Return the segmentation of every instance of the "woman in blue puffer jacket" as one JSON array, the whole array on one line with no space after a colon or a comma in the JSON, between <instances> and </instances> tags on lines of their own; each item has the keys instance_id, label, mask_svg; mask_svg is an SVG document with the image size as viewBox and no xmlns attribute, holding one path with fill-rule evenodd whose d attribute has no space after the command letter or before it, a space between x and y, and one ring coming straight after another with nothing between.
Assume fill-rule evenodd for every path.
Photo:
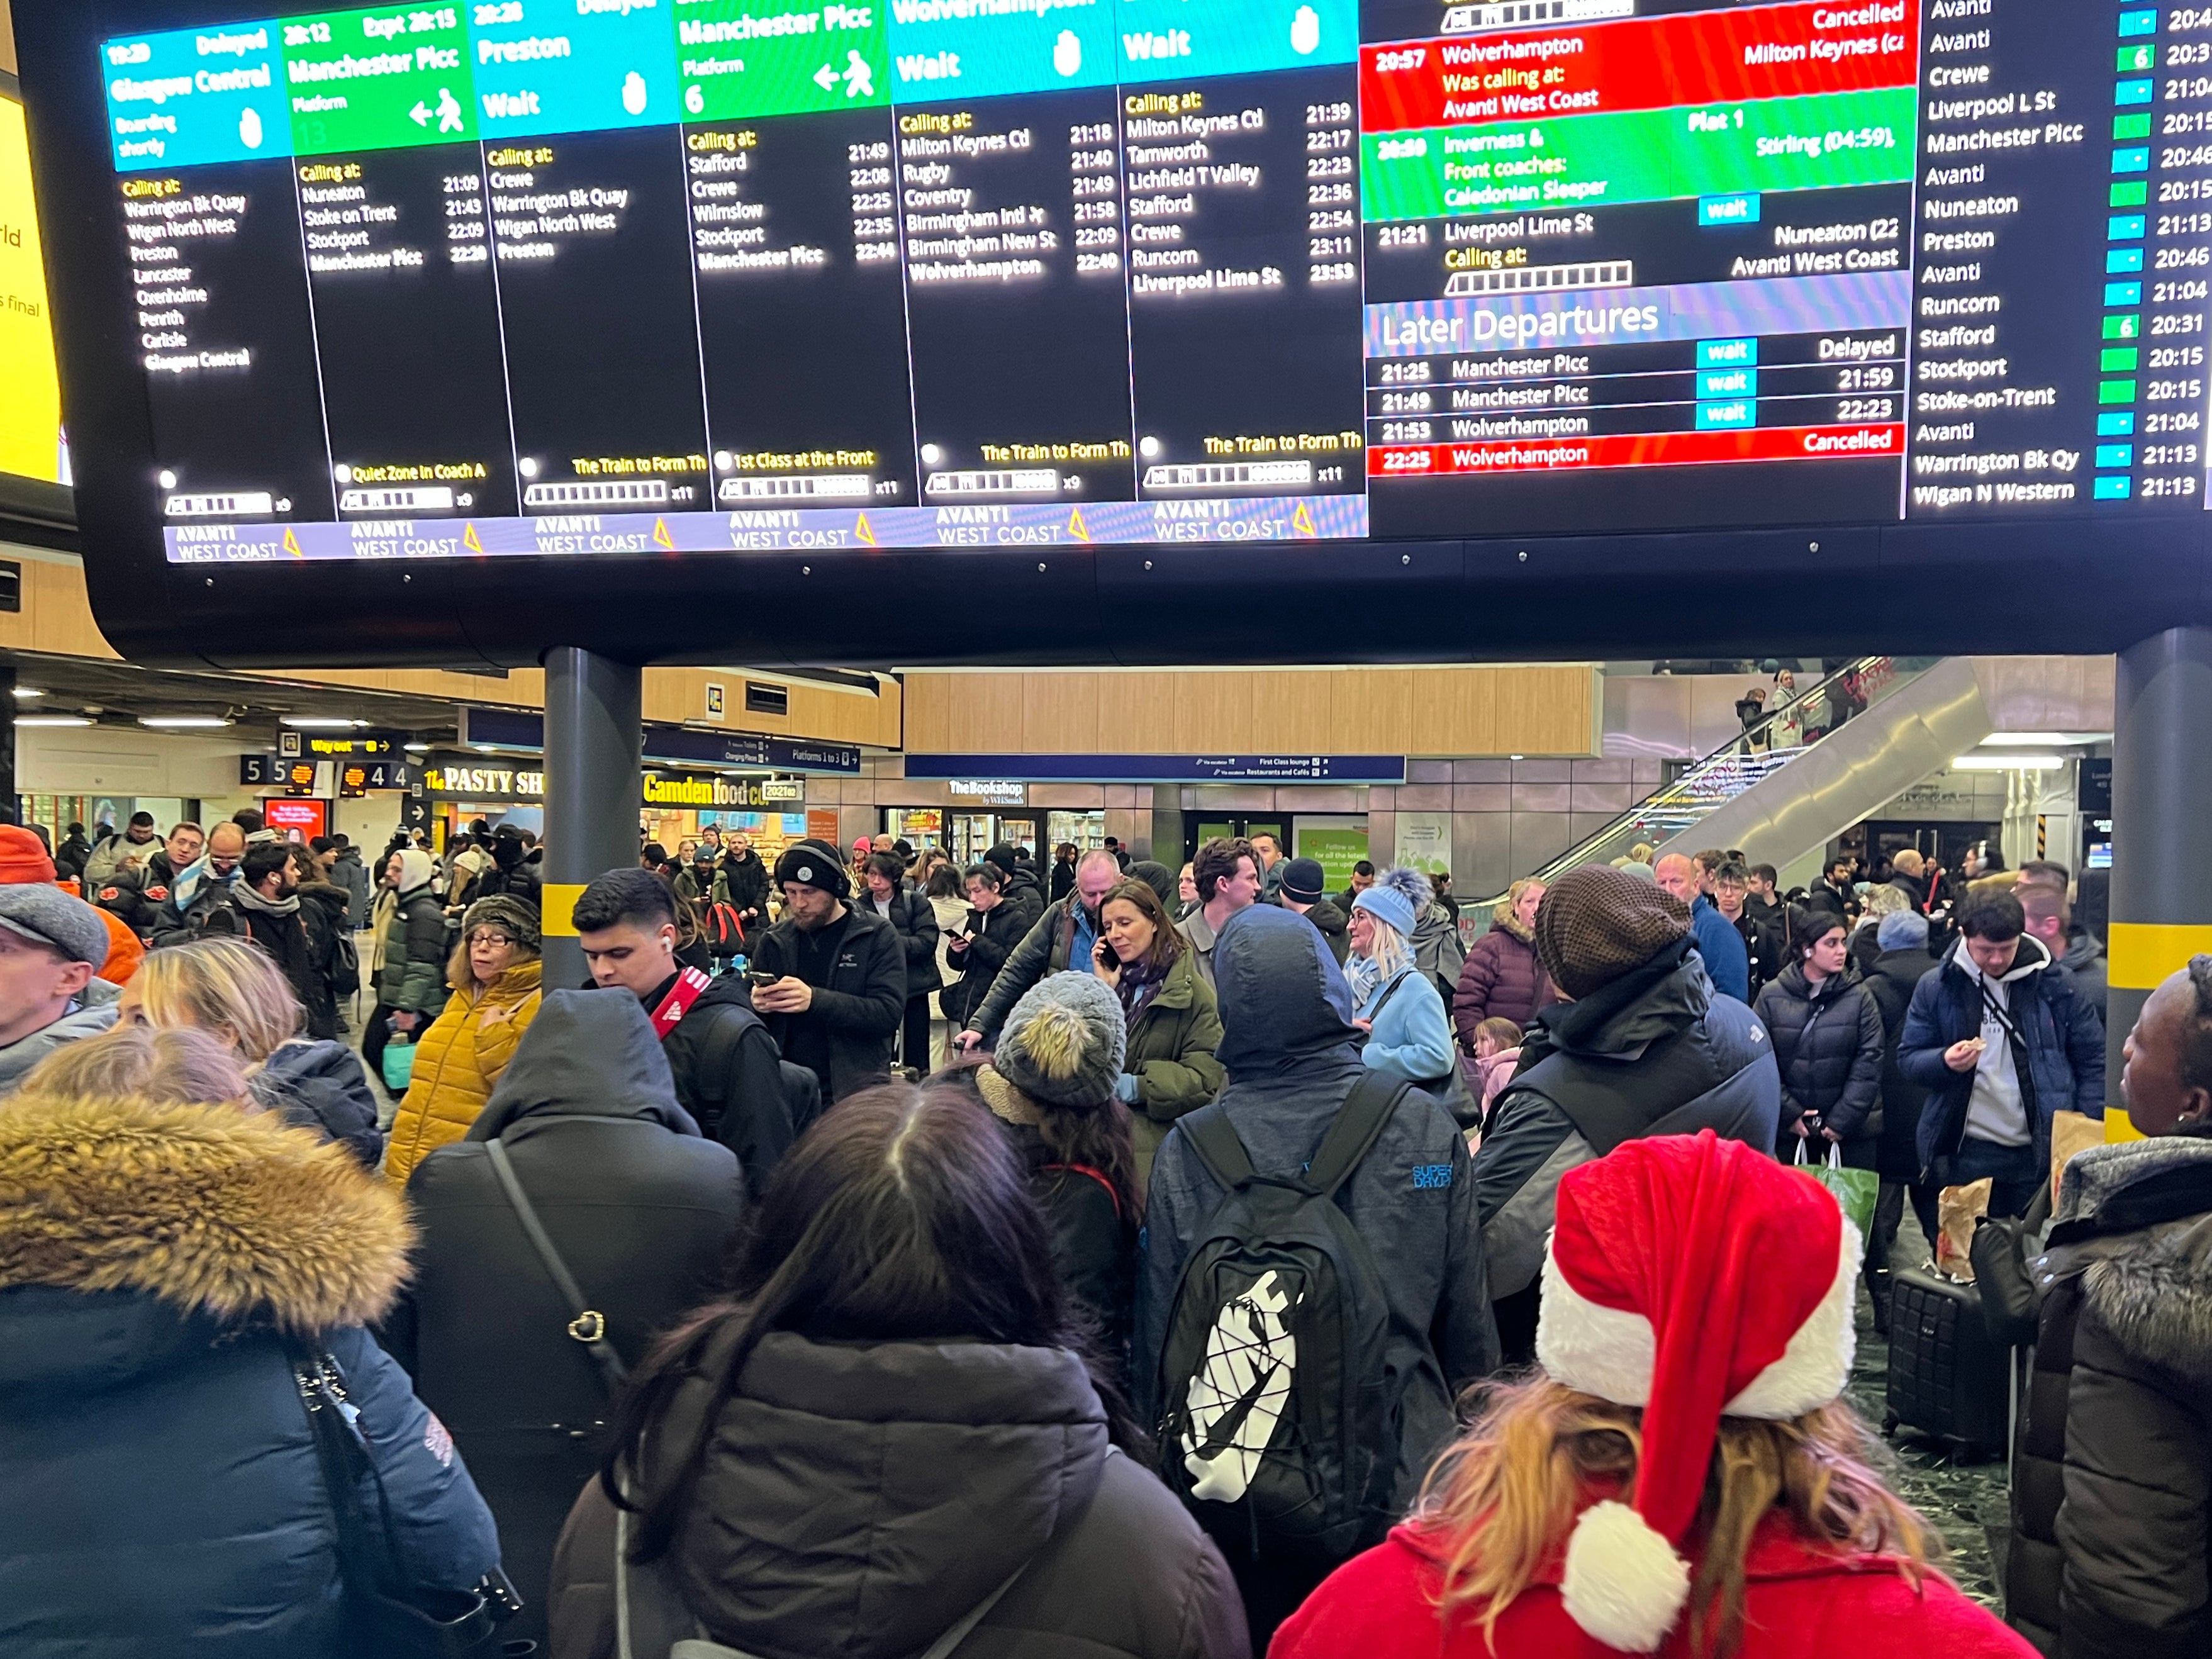
<instances>
[{"instance_id":1,"label":"woman in blue puffer jacket","mask_svg":"<svg viewBox=\"0 0 2212 1659\"><path fill-rule=\"evenodd\" d=\"M1383 872L1354 902L1349 928L1352 958L1348 975L1358 1013L1354 1024L1369 1034L1364 1054L1368 1066L1408 1079L1435 1092L1449 1089L1456 1078L1455 1046L1441 992L1430 976L1417 970L1410 942L1417 921L1426 911L1431 898L1431 885L1418 870L1395 867Z\"/></svg>"},{"instance_id":2,"label":"woman in blue puffer jacket","mask_svg":"<svg viewBox=\"0 0 2212 1659\"><path fill-rule=\"evenodd\" d=\"M81 1086L47 1092L36 1073L0 1114L0 1653L23 1659L352 1659L361 1632L340 1581L334 1516L294 1367L325 1355L342 1377L375 1480L361 1480L362 1504L372 1522L388 1504L394 1595L421 1606L474 1586L498 1565L495 1528L447 1432L363 1327L385 1311L406 1273L410 1232L400 1194L362 1170L343 1147L252 1107L233 1060L205 1033L131 1028L59 1051ZM137 1082L121 1090L81 1087L94 1060Z\"/></svg>"}]
</instances>

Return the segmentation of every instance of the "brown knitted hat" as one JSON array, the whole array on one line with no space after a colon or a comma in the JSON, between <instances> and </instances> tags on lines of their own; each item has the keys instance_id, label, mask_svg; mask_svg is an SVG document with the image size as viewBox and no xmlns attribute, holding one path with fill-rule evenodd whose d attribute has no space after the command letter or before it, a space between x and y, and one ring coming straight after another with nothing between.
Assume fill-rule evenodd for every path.
<instances>
[{"instance_id":1,"label":"brown knitted hat","mask_svg":"<svg viewBox=\"0 0 2212 1659\"><path fill-rule=\"evenodd\" d=\"M1688 908L1675 896L1609 866L1599 865L1573 868L1551 884L1539 906L1534 925L1535 951L1552 980L1565 995L1577 1000L1588 996L1684 938L1691 931Z\"/></svg>"}]
</instances>

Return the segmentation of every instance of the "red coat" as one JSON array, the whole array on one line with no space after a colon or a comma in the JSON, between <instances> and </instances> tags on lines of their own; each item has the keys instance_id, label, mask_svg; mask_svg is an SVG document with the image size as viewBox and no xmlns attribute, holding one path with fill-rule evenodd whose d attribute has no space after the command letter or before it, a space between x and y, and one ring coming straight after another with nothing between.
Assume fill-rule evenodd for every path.
<instances>
[{"instance_id":1,"label":"red coat","mask_svg":"<svg viewBox=\"0 0 2212 1659\"><path fill-rule=\"evenodd\" d=\"M1916 1593L1892 1557L1818 1553L1795 1538L1785 1518L1774 1516L1763 1524L1748 1556L1745 1634L1739 1659L2036 1659L2034 1648L1936 1574L1928 1574ZM1494 1656L1476 1619L1462 1619L1445 1635L1437 1610L1443 1555L1436 1537L1407 1523L1395 1529L1387 1541L1336 1570L1279 1630L1267 1659L1600 1659L1614 1652L1583 1632L1567 1615L1558 1590L1561 1551L1498 1618ZM1691 1646L1680 1625L1660 1650L1659 1659L1688 1659Z\"/></svg>"}]
</instances>

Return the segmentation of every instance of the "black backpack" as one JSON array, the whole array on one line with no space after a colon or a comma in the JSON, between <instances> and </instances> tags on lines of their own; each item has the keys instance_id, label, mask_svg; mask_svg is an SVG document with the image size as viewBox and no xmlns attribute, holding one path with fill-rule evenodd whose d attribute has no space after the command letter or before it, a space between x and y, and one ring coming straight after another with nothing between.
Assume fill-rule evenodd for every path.
<instances>
[{"instance_id":1,"label":"black backpack","mask_svg":"<svg viewBox=\"0 0 2212 1659\"><path fill-rule=\"evenodd\" d=\"M1334 1195L1366 1156L1413 1084L1371 1071L1358 1079L1302 1175L1260 1176L1218 1103L1179 1119L1178 1130L1226 1193L1196 1235L1173 1302L1159 1370L1158 1474L1220 1541L1243 1550L1329 1565L1379 1540L1391 1520L1399 1445L1385 1356L1392 1316L1377 1263Z\"/></svg>"}]
</instances>

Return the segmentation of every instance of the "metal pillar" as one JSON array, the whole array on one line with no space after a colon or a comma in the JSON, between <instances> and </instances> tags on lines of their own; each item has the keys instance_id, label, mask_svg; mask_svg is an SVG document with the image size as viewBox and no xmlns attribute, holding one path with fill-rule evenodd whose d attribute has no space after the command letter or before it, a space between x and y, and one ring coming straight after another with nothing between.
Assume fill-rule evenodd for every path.
<instances>
[{"instance_id":1,"label":"metal pillar","mask_svg":"<svg viewBox=\"0 0 2212 1659\"><path fill-rule=\"evenodd\" d=\"M2212 951L2212 769L2203 746L2212 726L2212 628L2191 627L2169 629L2118 654L2116 679L2106 1092L2107 1104L2118 1108L2123 1044L2149 991L2197 952ZM2108 1113L2108 1139L2126 1134L2124 1116Z\"/></svg>"},{"instance_id":2,"label":"metal pillar","mask_svg":"<svg viewBox=\"0 0 2212 1659\"><path fill-rule=\"evenodd\" d=\"M560 647L545 655L545 847L544 885L544 983L549 990L585 985L589 978L569 913L584 886L605 871L636 864L641 767L641 669L577 647Z\"/></svg>"}]
</instances>

